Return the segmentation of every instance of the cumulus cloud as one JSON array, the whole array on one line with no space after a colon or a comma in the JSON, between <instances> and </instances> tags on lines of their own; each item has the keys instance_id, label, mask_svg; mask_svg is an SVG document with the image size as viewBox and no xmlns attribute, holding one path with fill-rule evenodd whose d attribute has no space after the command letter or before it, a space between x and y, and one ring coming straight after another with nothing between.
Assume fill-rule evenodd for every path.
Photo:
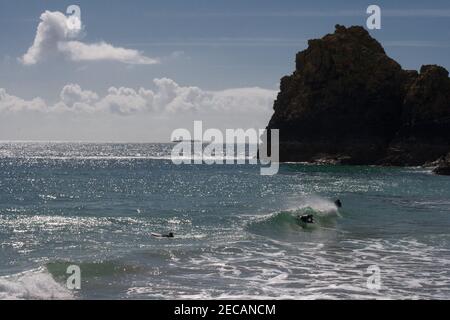
<instances>
[{"instance_id":1,"label":"cumulus cloud","mask_svg":"<svg viewBox=\"0 0 450 320\"><path fill-rule=\"evenodd\" d=\"M73 61L90 61L107 60L116 61L129 64L155 64L159 62L155 59L144 56L139 51L119 47L115 47L104 42L93 44L86 44L79 41L69 41L67 42L60 42L58 45L58 50L64 53Z\"/></svg>"},{"instance_id":2,"label":"cumulus cloud","mask_svg":"<svg viewBox=\"0 0 450 320\"><path fill-rule=\"evenodd\" d=\"M140 52L136 50L117 47L104 42L88 44L80 41L75 40L80 34L83 28L73 30L69 27L68 18L61 12L55 12L45 11L40 17L40 22L38 26L33 44L19 60L23 65L33 65L54 55L60 54L73 61L115 61L128 64L157 64L158 60L144 55Z\"/></svg>"},{"instance_id":3,"label":"cumulus cloud","mask_svg":"<svg viewBox=\"0 0 450 320\"><path fill-rule=\"evenodd\" d=\"M4 140L35 140L110 141L145 142L154 141L158 142L169 141L173 130L180 128L191 128L194 120L202 120L205 128L216 128L223 130L230 128L265 128L273 112L272 107L277 91L258 88L239 88L215 91L209 91L193 86L182 86L168 78L154 79L151 88L142 88L112 87L101 93L92 91L75 84L68 84L62 88L57 101L50 103L40 98L26 99L14 95L4 89L0 89L0 136Z\"/></svg>"},{"instance_id":4,"label":"cumulus cloud","mask_svg":"<svg viewBox=\"0 0 450 320\"><path fill-rule=\"evenodd\" d=\"M68 108L73 110L93 112L95 111L94 106L95 102L99 99L97 93L87 90L82 90L78 84L69 84L64 86L60 94L60 102L56 105L54 109L59 111L62 109Z\"/></svg>"},{"instance_id":5,"label":"cumulus cloud","mask_svg":"<svg viewBox=\"0 0 450 320\"><path fill-rule=\"evenodd\" d=\"M59 96L59 101L52 105L47 104L42 98L36 98L28 101L8 94L4 89L0 89L0 111L7 111L11 112L32 110L46 112L108 113L122 115L145 113L161 115L190 114L201 116L216 115L234 115L239 114L258 115L270 113L276 95L276 91L256 87L252 88L240 88L217 91L209 91L193 86L181 86L171 79L167 78L153 79L154 89L141 88L137 89L122 87L112 87L108 89L106 94L102 96L95 92L83 89L77 84L69 84L63 87Z\"/></svg>"},{"instance_id":6,"label":"cumulus cloud","mask_svg":"<svg viewBox=\"0 0 450 320\"><path fill-rule=\"evenodd\" d=\"M47 110L47 104L43 99L39 98L35 98L31 100L25 100L21 98L8 94L4 88L0 88L0 111L7 112L33 111L42 111Z\"/></svg>"}]
</instances>

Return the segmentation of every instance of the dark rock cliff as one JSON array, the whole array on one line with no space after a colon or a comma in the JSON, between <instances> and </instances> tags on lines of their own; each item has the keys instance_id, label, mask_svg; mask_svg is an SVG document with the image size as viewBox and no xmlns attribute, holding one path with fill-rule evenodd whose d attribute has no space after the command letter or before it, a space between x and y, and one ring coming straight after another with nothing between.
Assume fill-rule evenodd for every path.
<instances>
[{"instance_id":1,"label":"dark rock cliff","mask_svg":"<svg viewBox=\"0 0 450 320\"><path fill-rule=\"evenodd\" d=\"M449 175L450 177L450 153L446 156L441 158L437 161L438 163L436 167L433 171L434 173L442 175Z\"/></svg>"},{"instance_id":2,"label":"dark rock cliff","mask_svg":"<svg viewBox=\"0 0 450 320\"><path fill-rule=\"evenodd\" d=\"M382 46L362 27L345 27L337 25L335 33L327 35L321 39L311 40L307 49L296 55L296 69L293 74L281 79L280 91L274 105L274 113L267 128L280 129L280 161L303 161L314 162L321 161L352 164L419 165L435 160L450 150L450 82L446 69L436 66L423 66L420 72L403 70L397 62L387 56Z\"/></svg>"},{"instance_id":3,"label":"dark rock cliff","mask_svg":"<svg viewBox=\"0 0 450 320\"><path fill-rule=\"evenodd\" d=\"M441 67L433 65L422 66L418 76L408 88L404 100L402 107L402 122L394 140L392 142L389 149L389 155L386 161L389 164L404 165L421 165L429 161L435 160L450 151L450 81L448 71Z\"/></svg>"}]
</instances>

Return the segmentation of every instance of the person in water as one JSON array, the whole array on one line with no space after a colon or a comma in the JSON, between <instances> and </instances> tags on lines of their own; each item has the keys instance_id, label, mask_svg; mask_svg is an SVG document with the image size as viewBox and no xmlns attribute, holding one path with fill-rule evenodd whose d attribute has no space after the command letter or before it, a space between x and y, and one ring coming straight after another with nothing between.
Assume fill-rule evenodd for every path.
<instances>
[{"instance_id":1,"label":"person in water","mask_svg":"<svg viewBox=\"0 0 450 320\"><path fill-rule=\"evenodd\" d=\"M305 215L299 216L300 221L304 223L310 223L310 224L314 223L314 218L312 214L307 214L309 215Z\"/></svg>"},{"instance_id":2,"label":"person in water","mask_svg":"<svg viewBox=\"0 0 450 320\"><path fill-rule=\"evenodd\" d=\"M162 234L156 233L152 233L151 236L159 238L174 238L174 236L173 232L169 232L168 234Z\"/></svg>"},{"instance_id":3,"label":"person in water","mask_svg":"<svg viewBox=\"0 0 450 320\"><path fill-rule=\"evenodd\" d=\"M171 232L170 232L167 234L162 235L162 237L171 238L175 237L173 236L175 235Z\"/></svg>"},{"instance_id":4,"label":"person in water","mask_svg":"<svg viewBox=\"0 0 450 320\"><path fill-rule=\"evenodd\" d=\"M342 206L342 201L341 203L340 199L338 199L334 201L335 205L339 208L343 207Z\"/></svg>"}]
</instances>

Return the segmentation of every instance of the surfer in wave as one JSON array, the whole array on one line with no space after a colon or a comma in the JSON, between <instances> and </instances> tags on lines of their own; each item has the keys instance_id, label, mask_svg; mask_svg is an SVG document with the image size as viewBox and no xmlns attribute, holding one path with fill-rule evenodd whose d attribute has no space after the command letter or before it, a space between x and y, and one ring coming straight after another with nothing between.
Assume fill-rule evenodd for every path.
<instances>
[{"instance_id":1,"label":"surfer in wave","mask_svg":"<svg viewBox=\"0 0 450 320\"><path fill-rule=\"evenodd\" d=\"M307 214L309 215L302 215L297 218L302 222L307 224L311 224L314 223L314 216L311 214Z\"/></svg>"},{"instance_id":2,"label":"surfer in wave","mask_svg":"<svg viewBox=\"0 0 450 320\"><path fill-rule=\"evenodd\" d=\"M314 215L312 214L306 214L302 215L298 215L297 217L300 222L304 225L309 224L314 224L315 222ZM338 209L342 207L342 203L340 199L338 199L334 201L334 203Z\"/></svg>"}]
</instances>

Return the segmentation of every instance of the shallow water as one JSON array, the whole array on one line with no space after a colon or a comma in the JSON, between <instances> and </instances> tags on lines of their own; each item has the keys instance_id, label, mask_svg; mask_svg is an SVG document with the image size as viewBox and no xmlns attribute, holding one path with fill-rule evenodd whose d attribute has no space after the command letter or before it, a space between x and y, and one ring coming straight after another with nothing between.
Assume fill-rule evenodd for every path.
<instances>
[{"instance_id":1,"label":"shallow water","mask_svg":"<svg viewBox=\"0 0 450 320\"><path fill-rule=\"evenodd\" d=\"M443 298L450 299L450 178L433 175L425 169L301 165L284 163L276 176L261 176L257 165L174 165L170 160L171 145L159 144L1 143L0 151L0 298L114 298L158 299L175 298L281 298L285 299L348 298ZM72 291L65 287L67 266L80 265L82 277L82 290ZM371 264L380 267L381 288L377 290L367 288L368 268ZM313 212L318 223L305 228L298 224L296 215ZM152 239L150 232L175 232L175 239ZM332 202L338 196L345 206L338 210Z\"/></svg>"}]
</instances>

